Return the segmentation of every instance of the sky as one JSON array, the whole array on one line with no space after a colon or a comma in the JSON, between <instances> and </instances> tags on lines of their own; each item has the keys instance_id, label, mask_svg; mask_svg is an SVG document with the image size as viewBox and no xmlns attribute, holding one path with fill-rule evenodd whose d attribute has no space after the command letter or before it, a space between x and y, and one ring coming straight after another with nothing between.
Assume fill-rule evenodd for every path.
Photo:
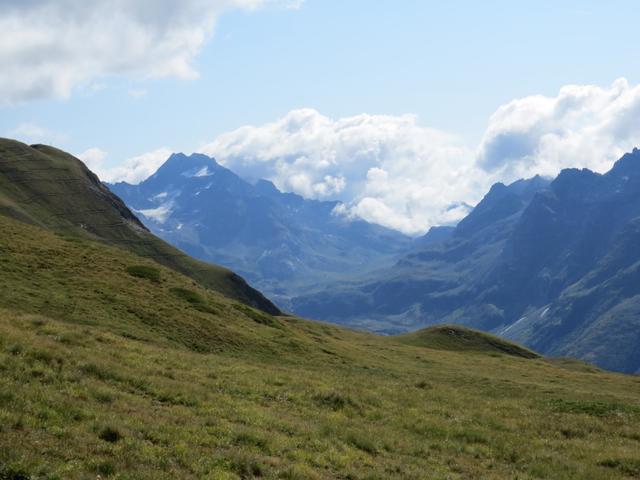
<instances>
[{"instance_id":1,"label":"sky","mask_svg":"<svg viewBox=\"0 0 640 480\"><path fill-rule=\"evenodd\" d=\"M637 34L637 1L535 1L293 0L0 0L0 136L55 145L82 158L103 180L139 182L152 173L172 151L205 152L246 178L269 178L280 188L312 198L344 201L335 214L360 217L416 236L434 225L456 223L495 181L508 182L537 174L553 176L563 168L575 167L606 171L620 155L640 143L640 38Z\"/></svg>"}]
</instances>

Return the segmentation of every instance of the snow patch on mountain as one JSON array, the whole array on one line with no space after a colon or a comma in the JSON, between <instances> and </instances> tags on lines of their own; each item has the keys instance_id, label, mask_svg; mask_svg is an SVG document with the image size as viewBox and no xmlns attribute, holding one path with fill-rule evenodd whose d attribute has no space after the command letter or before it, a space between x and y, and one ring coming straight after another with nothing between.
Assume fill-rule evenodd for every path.
<instances>
[{"instance_id":1,"label":"snow patch on mountain","mask_svg":"<svg viewBox=\"0 0 640 480\"><path fill-rule=\"evenodd\" d=\"M160 224L164 224L169 216L171 215L173 206L173 202L167 202L156 208L150 209L134 210L138 213L142 215L146 218Z\"/></svg>"}]
</instances>

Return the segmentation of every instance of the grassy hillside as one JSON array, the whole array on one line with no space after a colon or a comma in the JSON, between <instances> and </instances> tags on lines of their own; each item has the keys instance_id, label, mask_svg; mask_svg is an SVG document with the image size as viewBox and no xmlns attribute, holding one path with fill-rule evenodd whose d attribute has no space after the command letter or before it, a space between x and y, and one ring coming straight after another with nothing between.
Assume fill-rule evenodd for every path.
<instances>
[{"instance_id":1,"label":"grassy hillside","mask_svg":"<svg viewBox=\"0 0 640 480\"><path fill-rule=\"evenodd\" d=\"M0 138L0 213L55 231L75 235L81 235L124 248L139 255L150 258L192 278L202 285L272 314L279 313L278 309L259 292L250 287L242 278L227 269L195 260L154 236L145 228L119 198L112 194L82 162L69 154L52 147L40 145L29 146L19 142Z\"/></svg>"},{"instance_id":2,"label":"grassy hillside","mask_svg":"<svg viewBox=\"0 0 640 480\"><path fill-rule=\"evenodd\" d=\"M151 260L84 237L56 234L0 215L0 479L82 479L86 478L193 479L283 478L288 479L423 479L510 478L589 479L636 478L640 473L640 378L607 373L583 364L507 355L495 349L447 348L432 343L408 346L406 338L379 337L288 317L273 317L201 286L192 279Z\"/></svg>"}]
</instances>

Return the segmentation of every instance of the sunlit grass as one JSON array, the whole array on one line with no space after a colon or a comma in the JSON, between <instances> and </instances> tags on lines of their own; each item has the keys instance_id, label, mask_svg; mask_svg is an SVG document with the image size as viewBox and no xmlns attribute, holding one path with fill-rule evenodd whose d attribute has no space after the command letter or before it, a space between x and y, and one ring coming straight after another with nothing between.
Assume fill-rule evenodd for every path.
<instances>
[{"instance_id":1,"label":"sunlit grass","mask_svg":"<svg viewBox=\"0 0 640 480\"><path fill-rule=\"evenodd\" d=\"M0 479L38 478L235 479L241 478L326 479L520 478L592 479L635 478L640 460L640 378L609 373L578 363L514 357L489 348L452 351L442 344L435 349L287 317L271 317L206 290L188 278L123 251L84 240L65 239L0 217L0 428ZM158 270L159 281L128 273L128 267L142 265Z\"/></svg>"}]
</instances>

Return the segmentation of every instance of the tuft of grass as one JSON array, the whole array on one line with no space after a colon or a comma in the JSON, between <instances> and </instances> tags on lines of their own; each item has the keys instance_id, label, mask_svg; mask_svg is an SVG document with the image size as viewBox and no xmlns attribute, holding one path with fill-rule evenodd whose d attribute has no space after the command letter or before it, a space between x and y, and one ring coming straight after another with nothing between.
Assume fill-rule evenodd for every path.
<instances>
[{"instance_id":1,"label":"tuft of grass","mask_svg":"<svg viewBox=\"0 0 640 480\"><path fill-rule=\"evenodd\" d=\"M348 396L334 392L330 393L315 395L315 400L320 406L328 408L335 411L341 410L347 407L357 408L360 406Z\"/></svg>"},{"instance_id":2,"label":"tuft of grass","mask_svg":"<svg viewBox=\"0 0 640 480\"><path fill-rule=\"evenodd\" d=\"M94 377L100 380L105 381L120 381L121 377L115 372L103 366L98 365L94 363L87 363L80 366L80 370L83 374Z\"/></svg>"},{"instance_id":3,"label":"tuft of grass","mask_svg":"<svg viewBox=\"0 0 640 480\"><path fill-rule=\"evenodd\" d=\"M481 433L474 430L466 429L461 431L454 434L453 437L457 440L470 444L489 444L489 441L487 437Z\"/></svg>"},{"instance_id":4,"label":"tuft of grass","mask_svg":"<svg viewBox=\"0 0 640 480\"><path fill-rule=\"evenodd\" d=\"M239 452L232 456L229 461L231 470L243 479L247 479L259 477L263 477L266 473L267 469L265 465L260 458L243 452Z\"/></svg>"},{"instance_id":5,"label":"tuft of grass","mask_svg":"<svg viewBox=\"0 0 640 480\"><path fill-rule=\"evenodd\" d=\"M113 403L116 397L115 394L110 391L106 390L96 390L91 392L94 398L100 403L105 404L109 404Z\"/></svg>"},{"instance_id":6,"label":"tuft of grass","mask_svg":"<svg viewBox=\"0 0 640 480\"><path fill-rule=\"evenodd\" d=\"M146 265L131 265L133 266L128 266L126 270L128 274L134 277L148 280L155 283L161 283L161 276L160 271L158 268Z\"/></svg>"},{"instance_id":7,"label":"tuft of grass","mask_svg":"<svg viewBox=\"0 0 640 480\"><path fill-rule=\"evenodd\" d=\"M373 438L368 432L364 431L352 431L347 434L345 441L358 449L371 455L376 455L379 451L379 447L376 439Z\"/></svg>"},{"instance_id":8,"label":"tuft of grass","mask_svg":"<svg viewBox=\"0 0 640 480\"><path fill-rule=\"evenodd\" d=\"M261 450L266 452L269 447L269 443L267 439L252 432L248 430L244 430L235 435L234 442L237 445L242 445L246 446L255 447Z\"/></svg>"},{"instance_id":9,"label":"tuft of grass","mask_svg":"<svg viewBox=\"0 0 640 480\"><path fill-rule=\"evenodd\" d=\"M608 468L615 469L627 476L636 478L640 477L640 458L625 458L623 459L606 459L599 462L598 461L598 465L604 467Z\"/></svg>"},{"instance_id":10,"label":"tuft of grass","mask_svg":"<svg viewBox=\"0 0 640 480\"><path fill-rule=\"evenodd\" d=\"M116 473L116 469L113 463L109 461L104 461L93 464L93 470L100 476L110 477Z\"/></svg>"}]
</instances>

